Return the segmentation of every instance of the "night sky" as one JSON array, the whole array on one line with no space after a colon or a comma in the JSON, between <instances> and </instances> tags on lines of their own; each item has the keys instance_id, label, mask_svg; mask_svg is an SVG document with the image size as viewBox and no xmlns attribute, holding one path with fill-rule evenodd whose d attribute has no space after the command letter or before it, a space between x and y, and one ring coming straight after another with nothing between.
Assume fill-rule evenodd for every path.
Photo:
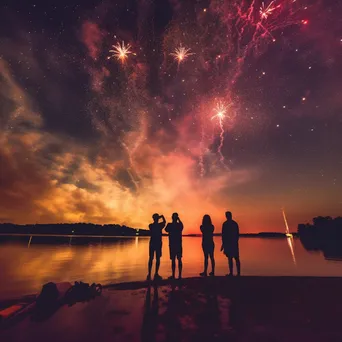
<instances>
[{"instance_id":1,"label":"night sky","mask_svg":"<svg viewBox=\"0 0 342 342\"><path fill-rule=\"evenodd\" d=\"M146 228L154 211L163 214L169 219L175 210L183 220L186 232L197 232L202 216L209 213L218 229L224 220L224 212L229 209L240 225L241 232L285 231L281 208L285 208L291 230L319 215L342 215L342 2L338 0L277 0L273 1L245 0L203 0L39 1L1 1L0 14L0 222L30 223L84 222L121 224ZM117 50L124 45L129 51L120 57ZM188 52L186 56L177 54L177 48Z\"/></svg>"}]
</instances>

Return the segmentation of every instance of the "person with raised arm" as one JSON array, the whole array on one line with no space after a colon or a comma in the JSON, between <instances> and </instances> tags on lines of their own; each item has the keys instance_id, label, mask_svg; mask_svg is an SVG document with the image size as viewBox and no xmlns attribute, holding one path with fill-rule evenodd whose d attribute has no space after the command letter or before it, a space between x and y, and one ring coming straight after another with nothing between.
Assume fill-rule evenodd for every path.
<instances>
[{"instance_id":1,"label":"person with raised arm","mask_svg":"<svg viewBox=\"0 0 342 342\"><path fill-rule=\"evenodd\" d=\"M169 279L175 279L176 257L178 261L178 273L180 280L182 276L182 238L183 224L180 219L177 213L172 213L172 222L167 224L165 231L169 233L169 245L171 265L172 271L172 275Z\"/></svg>"},{"instance_id":2,"label":"person with raised arm","mask_svg":"<svg viewBox=\"0 0 342 342\"><path fill-rule=\"evenodd\" d=\"M162 255L162 231L165 227L166 221L163 215L160 215L156 213L152 215L153 223L149 224L150 236L149 248L149 252L148 271L147 280L151 280L152 263L153 265L154 253L156 256L156 262L154 279L159 280L163 278L159 275L160 259ZM158 221L161 219L161 222Z\"/></svg>"}]
</instances>

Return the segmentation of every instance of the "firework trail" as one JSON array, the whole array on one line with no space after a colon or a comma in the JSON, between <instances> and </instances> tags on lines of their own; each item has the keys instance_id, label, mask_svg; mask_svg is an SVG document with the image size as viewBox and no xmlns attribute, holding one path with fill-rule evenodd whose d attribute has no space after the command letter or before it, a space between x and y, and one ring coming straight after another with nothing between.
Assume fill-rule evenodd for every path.
<instances>
[{"instance_id":1,"label":"firework trail","mask_svg":"<svg viewBox=\"0 0 342 342\"><path fill-rule=\"evenodd\" d=\"M171 56L178 66L187 61L194 54L189 47L197 44L196 53L199 57L194 60L193 67L182 70L182 76L186 81L182 87L175 87L170 70L162 70L159 75L163 78L164 83L161 92L175 100L182 89L182 105L191 97L190 91L199 95L209 92L214 98L222 95L222 87L225 97L233 98L233 92L238 89L233 86L244 71L244 66L247 59L261 54L267 45L275 41L274 34L285 27L303 22L298 13L301 6L298 1L290 0L266 0L262 2L258 0L231 0L229 1L211 1L210 14L214 16L217 26L213 26L210 20L209 11L203 16L198 16L193 23L174 21L164 36L164 62L167 63ZM136 127L134 114L137 110L149 106L149 94L144 89L148 88L147 81L148 68L141 65L148 65L148 59L144 60L143 53L139 54L140 59L132 63L128 63L134 54L131 45L123 41L115 44L110 51L111 55L108 59L114 58L122 65L126 78L118 78L120 99L125 98L129 112L129 117L125 116L125 121L131 129ZM223 153L228 106L221 102L217 102L211 120L218 120L219 142L216 155L224 166L225 160ZM198 142L200 146L199 169L202 178L206 172L204 153L210 144L205 140L207 127L205 123L199 126L202 131L198 136ZM129 144L127 151L133 152L132 157L140 144L135 147ZM154 99L154 109L164 107ZM130 158L131 164L135 161Z\"/></svg>"},{"instance_id":2,"label":"firework trail","mask_svg":"<svg viewBox=\"0 0 342 342\"><path fill-rule=\"evenodd\" d=\"M285 225L286 230L286 234L290 234L289 228L285 213L284 208L282 208L282 213Z\"/></svg>"},{"instance_id":3,"label":"firework trail","mask_svg":"<svg viewBox=\"0 0 342 342\"><path fill-rule=\"evenodd\" d=\"M203 154L204 154L203 150L204 140L204 130L202 126L201 130L201 134L200 151L199 163L200 169L200 173L201 177L203 177L205 172L204 167L204 158Z\"/></svg>"},{"instance_id":4,"label":"firework trail","mask_svg":"<svg viewBox=\"0 0 342 342\"><path fill-rule=\"evenodd\" d=\"M120 141L123 147L126 149L129 162L129 167L126 168L127 173L129 174L131 180L135 186L136 190L139 190L139 182L140 178L136 171L136 169L134 166L134 159L133 154L134 154L126 143L120 139Z\"/></svg>"},{"instance_id":5,"label":"firework trail","mask_svg":"<svg viewBox=\"0 0 342 342\"><path fill-rule=\"evenodd\" d=\"M222 149L224 142L224 130L222 120L220 120L220 127L221 131L220 136L220 143L218 148L218 152L220 156L220 159L221 163L225 165L224 161L224 157L222 153Z\"/></svg>"},{"instance_id":6,"label":"firework trail","mask_svg":"<svg viewBox=\"0 0 342 342\"><path fill-rule=\"evenodd\" d=\"M285 0L280 4L275 0L268 3L263 1L259 9L257 9L256 0L253 0L250 5L245 1L234 1L229 7L217 8L222 12L224 17L231 19L226 21L227 28L231 31L237 32L237 42L236 67L231 80L231 84L235 84L242 73L242 68L247 57L252 53L259 54L262 47L265 48L269 42L276 42L274 35L275 32L293 25L303 24L307 24L308 20L301 20L299 13L301 8L294 0Z\"/></svg>"}]
</instances>

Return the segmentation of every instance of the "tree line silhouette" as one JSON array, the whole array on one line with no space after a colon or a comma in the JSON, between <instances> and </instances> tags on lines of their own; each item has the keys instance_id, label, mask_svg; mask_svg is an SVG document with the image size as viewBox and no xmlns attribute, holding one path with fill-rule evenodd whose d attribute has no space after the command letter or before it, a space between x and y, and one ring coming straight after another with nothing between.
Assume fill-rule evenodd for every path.
<instances>
[{"instance_id":1,"label":"tree line silhouette","mask_svg":"<svg viewBox=\"0 0 342 342\"><path fill-rule=\"evenodd\" d=\"M139 229L128 227L124 225L114 224L104 224L104 225L89 223L72 223L50 224L36 224L18 225L10 223L0 224L0 233L5 234L31 234L54 235L83 235L106 236L147 236L150 234L148 230L144 229Z\"/></svg>"},{"instance_id":2,"label":"tree line silhouette","mask_svg":"<svg viewBox=\"0 0 342 342\"><path fill-rule=\"evenodd\" d=\"M342 259L342 217L337 217L333 218L329 216L320 216L313 218L313 224L298 224L298 232L301 241L306 250L313 251L322 251L325 258L330 259Z\"/></svg>"},{"instance_id":3,"label":"tree line silhouette","mask_svg":"<svg viewBox=\"0 0 342 342\"><path fill-rule=\"evenodd\" d=\"M79 235L114 236L150 236L150 231L146 229L129 227L125 225L113 224L104 224L104 225L89 223L84 223L68 223L46 224L31 224L19 225L11 223L0 223L0 234L26 234L59 235ZM247 237L261 237L270 238L268 237L284 238L286 234L278 232L261 232L257 233L240 233L240 236ZM188 236L202 236L198 233L193 234L185 234ZM221 236L221 233L213 233L213 236ZM163 237L169 234L163 233Z\"/></svg>"}]
</instances>

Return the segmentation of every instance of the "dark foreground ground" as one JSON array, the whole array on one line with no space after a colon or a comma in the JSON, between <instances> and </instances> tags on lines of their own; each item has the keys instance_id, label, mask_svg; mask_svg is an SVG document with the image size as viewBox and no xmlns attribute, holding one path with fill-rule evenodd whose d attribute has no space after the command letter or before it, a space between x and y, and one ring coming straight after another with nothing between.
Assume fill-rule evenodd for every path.
<instances>
[{"instance_id":1,"label":"dark foreground ground","mask_svg":"<svg viewBox=\"0 0 342 342\"><path fill-rule=\"evenodd\" d=\"M15 341L57 341L70 342L81 341L85 342L96 341L233 341L342 341L342 278L259 277L224 278L218 277L203 279L193 278L183 280L182 284L178 283L163 282L156 286L148 287L146 283L131 283L110 286L103 290L102 295L88 302L78 303L70 307L65 304L48 317L34 319L32 314L28 314L16 322L2 326L0 333L0 342Z\"/></svg>"}]
</instances>

